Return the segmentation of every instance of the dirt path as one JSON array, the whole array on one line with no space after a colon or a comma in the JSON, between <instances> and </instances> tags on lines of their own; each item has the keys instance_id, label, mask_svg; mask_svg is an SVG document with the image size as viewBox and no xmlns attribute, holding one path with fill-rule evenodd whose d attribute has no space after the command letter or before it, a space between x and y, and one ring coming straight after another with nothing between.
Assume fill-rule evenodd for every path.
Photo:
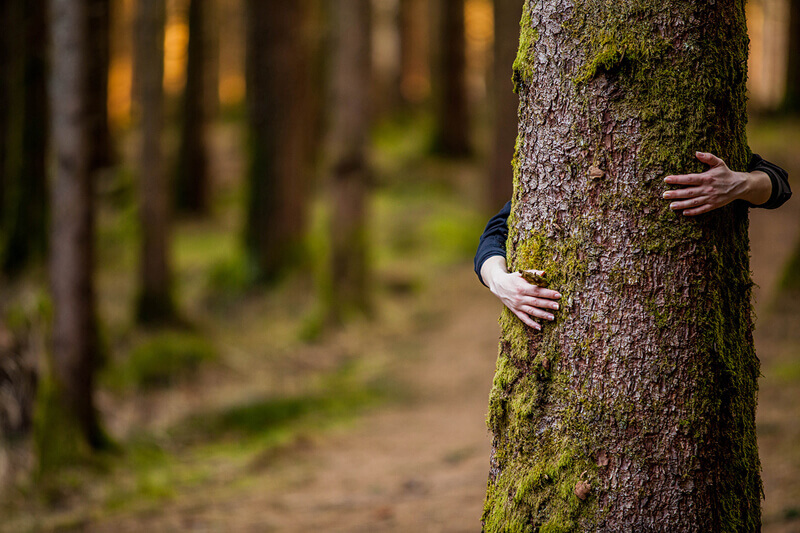
<instances>
[{"instance_id":1,"label":"dirt path","mask_svg":"<svg viewBox=\"0 0 800 533\"><path fill-rule=\"evenodd\" d=\"M186 494L155 510L113 517L94 525L91 530L119 533L129 531L427 532L478 532L487 473L489 442L484 420L496 353L498 302L478 285L469 269L461 269L434 291L439 300L453 303L444 322L423 332L414 342L416 349L396 361L397 378L413 390L412 401L375 410L352 425L308 442L240 479L232 479ZM790 533L800 531L800 522L790 516L800 499L800 449L794 439L800 439L798 384L772 377L772 369L797 355L770 335L756 335L766 378L762 379L759 427L766 496L764 533ZM757 310L764 316L777 284L779 272L789 252L787 243L796 239L800 209L790 208L779 213L755 213L753 220L753 271L759 288Z\"/></svg>"},{"instance_id":2,"label":"dirt path","mask_svg":"<svg viewBox=\"0 0 800 533\"><path fill-rule=\"evenodd\" d=\"M473 273L463 268L435 290L439 299L456 303L442 326L428 329L415 343L419 351L396 363L397 377L413 391L411 401L370 412L354 425L315 440L242 480L236 480L179 499L155 511L109 519L91 528L95 531L273 531L298 532L319 531L376 532L380 531L449 532L477 531L488 470L489 439L484 421L489 390L493 374L499 330L496 319L501 308L491 295L477 284Z\"/></svg>"}]
</instances>

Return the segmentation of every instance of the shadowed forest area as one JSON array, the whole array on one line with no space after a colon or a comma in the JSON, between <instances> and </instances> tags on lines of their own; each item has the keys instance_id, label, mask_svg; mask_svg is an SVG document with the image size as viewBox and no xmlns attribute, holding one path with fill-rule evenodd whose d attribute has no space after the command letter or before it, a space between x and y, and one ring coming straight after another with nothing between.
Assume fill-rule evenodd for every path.
<instances>
[{"instance_id":1,"label":"shadowed forest area","mask_svg":"<svg viewBox=\"0 0 800 533\"><path fill-rule=\"evenodd\" d=\"M491 441L485 423L498 349L500 303L474 276L472 261L485 222L511 197L518 105L511 78L518 45L523 0L29 0L0 3L0 480L0 531L479 531L486 491ZM778 210L750 210L751 267L755 290L755 345L761 364L757 426L764 487L763 532L800 533L800 203L795 197ZM748 140L752 150L786 169L796 190L800 168L800 0L752 0L746 4L750 39Z\"/></svg>"}]
</instances>

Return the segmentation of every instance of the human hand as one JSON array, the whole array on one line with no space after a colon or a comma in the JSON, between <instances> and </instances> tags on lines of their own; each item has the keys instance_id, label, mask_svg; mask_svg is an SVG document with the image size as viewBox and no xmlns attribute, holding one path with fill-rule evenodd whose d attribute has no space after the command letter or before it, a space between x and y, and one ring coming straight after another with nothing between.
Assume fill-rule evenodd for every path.
<instances>
[{"instance_id":1,"label":"human hand","mask_svg":"<svg viewBox=\"0 0 800 533\"><path fill-rule=\"evenodd\" d=\"M552 321L555 317L551 312L560 308L557 300L562 297L557 291L537 286L526 281L519 272L509 273L506 268L505 258L498 256L488 258L481 269L482 278L486 281L492 293L496 295L508 309L527 325L537 330L541 330L541 326L534 318ZM530 270L540 276L544 275L544 271Z\"/></svg>"},{"instance_id":2,"label":"human hand","mask_svg":"<svg viewBox=\"0 0 800 533\"><path fill-rule=\"evenodd\" d=\"M698 174L676 175L667 176L664 181L668 184L686 186L683 188L663 192L663 199L678 200L670 204L670 208L674 210L683 210L683 215L692 216L708 212L723 206L737 199L746 198L751 191L751 174L743 172L734 172L729 169L723 160L710 153L696 152L697 159L711 167L704 172Z\"/></svg>"}]
</instances>

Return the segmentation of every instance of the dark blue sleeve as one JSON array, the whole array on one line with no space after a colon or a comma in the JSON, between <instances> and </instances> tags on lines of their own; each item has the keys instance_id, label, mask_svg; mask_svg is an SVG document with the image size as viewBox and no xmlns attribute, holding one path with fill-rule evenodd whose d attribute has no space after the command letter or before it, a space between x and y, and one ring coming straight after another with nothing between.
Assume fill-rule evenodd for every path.
<instances>
[{"instance_id":1,"label":"dark blue sleeve","mask_svg":"<svg viewBox=\"0 0 800 533\"><path fill-rule=\"evenodd\" d=\"M506 257L506 242L508 235L508 219L511 209L511 203L509 200L500 211L489 220L480 239L477 251L474 260L474 267L477 275L482 284L486 285L481 277L480 272L482 265L489 257L496 256Z\"/></svg>"},{"instance_id":2,"label":"dark blue sleeve","mask_svg":"<svg viewBox=\"0 0 800 533\"><path fill-rule=\"evenodd\" d=\"M753 154L748 167L748 172L759 171L764 171L769 177L772 184L772 191L769 199L763 204L750 206L759 208L772 209L779 207L791 197L792 193L788 181L788 173L780 167L770 162L765 160L757 154Z\"/></svg>"}]
</instances>

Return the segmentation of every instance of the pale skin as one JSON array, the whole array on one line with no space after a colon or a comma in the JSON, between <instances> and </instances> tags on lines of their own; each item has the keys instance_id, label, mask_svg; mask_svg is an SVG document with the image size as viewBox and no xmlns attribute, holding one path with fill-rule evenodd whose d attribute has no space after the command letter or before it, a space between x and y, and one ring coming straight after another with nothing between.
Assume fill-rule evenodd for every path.
<instances>
[{"instance_id":1,"label":"pale skin","mask_svg":"<svg viewBox=\"0 0 800 533\"><path fill-rule=\"evenodd\" d=\"M696 216L724 206L736 200L744 200L758 206L768 201L772 191L771 179L765 172L735 172L730 170L723 160L710 153L696 152L697 159L710 167L707 171L698 174L670 175L664 179L665 183L683 187L678 189L665 191L661 197L672 202L669 207L685 216ZM540 320L554 321L554 312L559 309L558 300L562 297L557 291L530 284L517 272L508 272L506 261L504 256L494 256L487 259L481 267L481 277L489 288L523 323L536 330L541 330ZM540 275L546 275L543 271L531 270Z\"/></svg>"}]
</instances>

